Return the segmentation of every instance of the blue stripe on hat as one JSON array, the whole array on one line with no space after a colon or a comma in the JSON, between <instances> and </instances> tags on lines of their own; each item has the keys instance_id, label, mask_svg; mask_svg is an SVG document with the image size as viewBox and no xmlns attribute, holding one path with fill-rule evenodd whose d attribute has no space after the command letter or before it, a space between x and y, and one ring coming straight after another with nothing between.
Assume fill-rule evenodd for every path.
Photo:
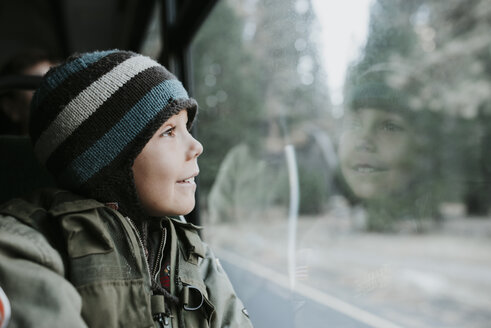
<instances>
[{"instance_id":1,"label":"blue stripe on hat","mask_svg":"<svg viewBox=\"0 0 491 328\"><path fill-rule=\"evenodd\" d=\"M39 160L44 163L62 142L69 136L93 114L97 111L102 104L108 99L122 86L136 75L150 67L158 66L158 63L148 57L134 56L125 60L87 87L67 104L58 114L57 116L41 134L37 140L34 148ZM80 111L81 107L84 110Z\"/></svg>"},{"instance_id":2,"label":"blue stripe on hat","mask_svg":"<svg viewBox=\"0 0 491 328\"><path fill-rule=\"evenodd\" d=\"M70 76L85 68L89 65L112 53L118 52L118 50L109 50L107 51L101 51L85 54L83 58L83 62L78 59L75 59L65 65L62 71L58 70L47 76L45 81L46 85L46 88L42 88L36 95L35 100L38 105L42 102L46 95L60 85L66 79Z\"/></svg>"},{"instance_id":3,"label":"blue stripe on hat","mask_svg":"<svg viewBox=\"0 0 491 328\"><path fill-rule=\"evenodd\" d=\"M74 160L70 164L61 174L58 179L60 181L66 181L70 186L78 187L84 183L100 170L111 163L116 157L145 127L155 116L163 110L172 99L187 99L189 96L179 80L166 80L153 88L136 104L130 109L128 113L101 138L88 149Z\"/></svg>"}]
</instances>

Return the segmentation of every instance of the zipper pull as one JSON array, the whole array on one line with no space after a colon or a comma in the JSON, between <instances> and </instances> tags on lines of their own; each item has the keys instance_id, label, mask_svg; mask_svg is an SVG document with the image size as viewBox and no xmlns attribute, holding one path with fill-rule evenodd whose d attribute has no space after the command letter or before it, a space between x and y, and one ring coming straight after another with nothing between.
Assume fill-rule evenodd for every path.
<instances>
[{"instance_id":1,"label":"zipper pull","mask_svg":"<svg viewBox=\"0 0 491 328\"><path fill-rule=\"evenodd\" d=\"M159 323L159 327L163 328L170 327L169 317L167 316L163 313L159 313L159 314L154 315L154 321L156 321Z\"/></svg>"},{"instance_id":2,"label":"zipper pull","mask_svg":"<svg viewBox=\"0 0 491 328\"><path fill-rule=\"evenodd\" d=\"M156 318L155 318L158 323L159 323L159 327L163 328L164 327L165 327L163 318L162 313L158 313L160 314L156 315Z\"/></svg>"},{"instance_id":3,"label":"zipper pull","mask_svg":"<svg viewBox=\"0 0 491 328\"><path fill-rule=\"evenodd\" d=\"M164 315L163 317L164 319L164 327L168 327L170 326L169 323L169 317L168 317Z\"/></svg>"},{"instance_id":4,"label":"zipper pull","mask_svg":"<svg viewBox=\"0 0 491 328\"><path fill-rule=\"evenodd\" d=\"M151 298L151 309L153 316L154 321L158 322L159 323L159 327L170 327L169 315L170 315L169 309L167 309L165 303L165 299L163 295L157 295L152 295Z\"/></svg>"}]
</instances>

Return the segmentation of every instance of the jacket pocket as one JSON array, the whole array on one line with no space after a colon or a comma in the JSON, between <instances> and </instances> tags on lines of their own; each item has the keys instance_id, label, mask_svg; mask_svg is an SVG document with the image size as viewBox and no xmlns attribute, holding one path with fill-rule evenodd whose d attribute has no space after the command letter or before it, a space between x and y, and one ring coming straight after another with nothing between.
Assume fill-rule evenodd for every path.
<instances>
[{"instance_id":1,"label":"jacket pocket","mask_svg":"<svg viewBox=\"0 0 491 328\"><path fill-rule=\"evenodd\" d=\"M140 327L153 327L154 325L150 308L150 296L145 291L145 282L141 279L127 280L102 281L79 287L77 289L82 298L82 316L89 327L94 328Z\"/></svg>"},{"instance_id":2,"label":"jacket pocket","mask_svg":"<svg viewBox=\"0 0 491 328\"><path fill-rule=\"evenodd\" d=\"M70 258L77 258L89 255L109 253L113 251L115 246L96 210L92 210L86 212L78 213L65 216L61 219L62 228L66 238L67 244L67 252Z\"/></svg>"}]
</instances>

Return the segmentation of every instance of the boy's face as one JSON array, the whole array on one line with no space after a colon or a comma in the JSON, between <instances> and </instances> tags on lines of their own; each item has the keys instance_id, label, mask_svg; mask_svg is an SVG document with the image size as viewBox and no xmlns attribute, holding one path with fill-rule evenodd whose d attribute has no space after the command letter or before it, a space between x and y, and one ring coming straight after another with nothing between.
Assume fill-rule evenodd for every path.
<instances>
[{"instance_id":1,"label":"boy's face","mask_svg":"<svg viewBox=\"0 0 491 328\"><path fill-rule=\"evenodd\" d=\"M199 174L197 159L203 150L202 145L187 131L187 110L182 110L177 114L171 117L159 128L136 158L133 165L133 172L137 193L144 208L151 216L180 215L188 214L194 208L196 185L193 178Z\"/></svg>"},{"instance_id":2,"label":"boy's face","mask_svg":"<svg viewBox=\"0 0 491 328\"><path fill-rule=\"evenodd\" d=\"M413 141L412 128L404 117L398 114L370 108L364 108L348 114L345 120L339 146L341 170L346 181L357 197L364 199L384 198L406 187L412 174L412 159Z\"/></svg>"}]
</instances>

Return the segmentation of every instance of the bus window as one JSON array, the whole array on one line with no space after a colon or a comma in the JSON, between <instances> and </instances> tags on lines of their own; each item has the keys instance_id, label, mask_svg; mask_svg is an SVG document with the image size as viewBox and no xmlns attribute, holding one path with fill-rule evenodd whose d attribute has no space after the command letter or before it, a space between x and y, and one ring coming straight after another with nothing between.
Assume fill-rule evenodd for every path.
<instances>
[{"instance_id":1,"label":"bus window","mask_svg":"<svg viewBox=\"0 0 491 328\"><path fill-rule=\"evenodd\" d=\"M361 327L486 327L490 321L491 266L490 173L488 144L491 139L489 23L491 12L487 1L399 1L373 0L336 2L317 0L220 0L191 44L194 94L201 106L197 134L206 148L200 159L200 206L205 239L211 243L257 327Z\"/></svg>"},{"instance_id":2,"label":"bus window","mask_svg":"<svg viewBox=\"0 0 491 328\"><path fill-rule=\"evenodd\" d=\"M162 24L161 19L162 11L161 6L162 6L160 1L156 1L151 15L149 19L148 27L145 33L144 32L143 40L140 52L141 53L155 59L157 59L160 54L162 50L162 34L161 36Z\"/></svg>"}]
</instances>

